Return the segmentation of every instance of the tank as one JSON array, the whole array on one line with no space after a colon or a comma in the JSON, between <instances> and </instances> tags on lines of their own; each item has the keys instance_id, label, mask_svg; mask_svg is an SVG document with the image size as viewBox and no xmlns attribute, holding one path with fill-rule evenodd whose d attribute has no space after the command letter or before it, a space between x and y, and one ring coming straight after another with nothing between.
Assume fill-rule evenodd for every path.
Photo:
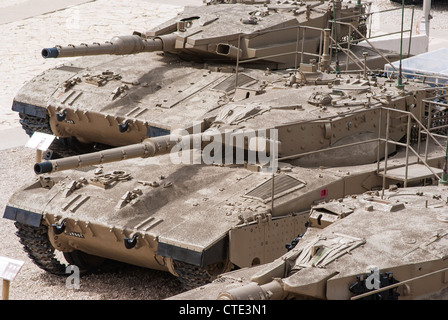
<instances>
[{"instance_id":1,"label":"tank","mask_svg":"<svg viewBox=\"0 0 448 320\"><path fill-rule=\"evenodd\" d=\"M307 232L290 243L288 253L269 264L228 273L208 285L171 297L170 299L267 300L301 300L308 299L331 300L447 300L447 289L446 274L448 267L446 259L447 235L446 228L448 220L447 212L448 188L445 184L420 187L398 188L389 188L381 195L376 192L368 192L313 206L309 213L309 227Z\"/></svg>"},{"instance_id":2,"label":"tank","mask_svg":"<svg viewBox=\"0 0 448 320\"><path fill-rule=\"evenodd\" d=\"M48 153L48 158L89 152L141 142L146 138L169 134L173 130L185 127L208 112L228 102L232 98L236 83L241 86L257 80L243 76L235 83L236 61L240 71L249 71L254 68L273 70L291 68L297 69L300 62L307 62L322 52L323 29L330 26L330 21L335 18L351 23L365 33L365 5L346 4L341 1L327 2L315 1L274 4L268 1L255 4L251 1L238 1L238 3L217 3L196 7L188 7L176 17L151 30L112 38L109 42L51 47L42 49L43 58L57 58L80 57L48 70L26 83L14 98L12 110L19 113L21 125L30 136L37 131L55 135L57 139ZM350 32L348 25L340 25L338 29L338 37L342 38Z\"/></svg>"},{"instance_id":3,"label":"tank","mask_svg":"<svg viewBox=\"0 0 448 320\"><path fill-rule=\"evenodd\" d=\"M150 59L155 68L148 76L158 75L157 82L167 80L164 91L154 83L136 88L152 88L151 98L161 104L148 113L152 119L148 124L154 134L143 134L135 139L114 139L122 146L66 157L41 161L35 164L36 176L16 191L8 201L3 217L16 222L18 237L32 261L48 272L65 275L66 263L76 265L82 270L96 269L110 259L171 273L189 288L201 285L232 269L243 269L271 262L288 252L285 245L300 234L308 233L309 207L324 201L375 190L384 190L390 183L406 186L431 182L446 173L445 151L439 137L430 132L443 126L435 115L444 108L445 90L408 79L396 79L394 74L374 73L364 66L356 73L335 73L329 58L331 31L325 28L317 30L321 36L324 50L317 57L306 61L297 60L297 68L265 68L270 56L261 55L263 68L239 68L239 62L231 68L235 73L216 72L208 68L183 68L184 74L179 77L179 68L171 69ZM94 123L93 113L81 111L71 114L69 108L56 110L61 126L70 125L73 116ZM117 119L122 125L123 137L132 137L141 120L125 121L97 113L98 117L115 127ZM162 28L163 33L148 37L140 48L153 48L172 38L172 23ZM128 93L125 89L114 99L123 98L116 107L132 107L137 114L142 111L121 94ZM217 56L233 51L230 41L216 53L217 45L210 54ZM46 55L72 54L70 50L46 49ZM171 59L173 65L183 64L177 55L166 54L160 59ZM133 35L122 42L138 44L140 35ZM241 24L252 28L270 20L270 14L256 24ZM71 88L86 88L90 83L76 81ZM222 4L207 7L233 9L233 5ZM216 21L208 16L208 24L201 20L201 24L212 26ZM108 53L118 52L113 45L107 44ZM73 65L54 72L64 75ZM67 91L67 102L78 96ZM291 63L273 57L271 63ZM109 92L105 85L90 87ZM239 4L240 8L253 11L254 7ZM155 125L156 121L166 121L167 127ZM85 90L73 103L88 95ZM131 58L144 59L145 52ZM193 78L185 70L197 72ZM178 75L172 78L167 76L171 71ZM173 101L173 88L179 95ZM102 135L89 126L98 138ZM426 148L421 148L425 136Z\"/></svg>"},{"instance_id":4,"label":"tank","mask_svg":"<svg viewBox=\"0 0 448 320\"><path fill-rule=\"evenodd\" d=\"M309 208L314 204L372 190L384 190L390 183L407 186L437 179L447 171L443 166L446 155L438 140L421 124L426 118L429 128L438 129L432 125L434 110L441 107L443 88L432 87L409 80L397 86L397 80L372 74L331 74L317 70L317 64L302 64L299 72L259 70L257 85L237 87L234 100L210 112L192 125L193 130L178 129L167 135L147 138L142 142L106 150L36 163L35 168L36 176L17 190L9 200L4 213L4 218L16 221L17 233L29 256L38 266L52 273L64 273L66 262L79 266L83 270L95 269L105 261L116 260L152 269L169 271L189 288L207 283L226 271L264 264L276 259L287 252L285 245L300 234L308 233ZM409 158L409 153L423 143L419 136L428 136L425 156L419 152ZM56 252L63 252L65 259L58 259Z\"/></svg>"}]
</instances>

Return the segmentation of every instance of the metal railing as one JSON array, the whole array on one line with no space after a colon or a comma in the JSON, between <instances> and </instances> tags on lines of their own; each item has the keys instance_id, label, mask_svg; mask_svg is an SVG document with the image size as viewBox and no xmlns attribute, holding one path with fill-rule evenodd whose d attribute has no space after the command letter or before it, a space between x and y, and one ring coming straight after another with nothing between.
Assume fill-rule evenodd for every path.
<instances>
[{"instance_id":1,"label":"metal railing","mask_svg":"<svg viewBox=\"0 0 448 320\"><path fill-rule=\"evenodd\" d=\"M299 54L300 56L300 63L303 63L305 56L315 57L319 65L322 62L323 50L325 48L324 43L325 33L329 31L325 29L308 26L299 25L288 27L270 30L260 31L248 34L238 34L237 49L236 66L235 70L236 74L235 79L235 88L238 88L238 77L240 64L253 62L290 55L295 55L294 71L299 68ZM296 43L295 50L280 53L241 60L240 56L242 39L248 39L267 34L282 31L294 30L297 29ZM305 51L305 47L306 33L312 31L319 32L319 53Z\"/></svg>"},{"instance_id":2,"label":"metal railing","mask_svg":"<svg viewBox=\"0 0 448 320\"><path fill-rule=\"evenodd\" d=\"M238 35L238 41L235 74L235 88L238 88L238 76L240 64L289 55L295 55L294 71L299 69L299 57L302 64L305 56L316 57L317 65L322 65L324 53L328 55L327 59L330 63L332 52L331 48L341 50L347 57L346 70L350 59L359 67L360 71L371 71L366 65L365 56L363 61L350 50L350 43L364 41L395 70L381 70L392 77L398 71L390 62L368 39L383 37L399 33L409 32L409 44L407 56L410 54L412 33L412 27L414 16L414 6L410 6L412 12L411 25L409 29L371 37L371 29L367 30L369 38L364 35L351 23L337 20L344 20L368 16L369 24L371 24L372 15L401 9L392 9L375 12L360 13L349 17L343 17L330 22L333 29L325 29L301 25ZM426 126L411 112L391 108L383 106L379 103L369 106L380 109L378 132L378 138L317 150L279 158L279 161L289 160L308 155L374 142L378 142L377 171L379 175L383 170L383 193L387 175L389 154L388 149L389 143L406 148L404 187L408 185L408 166L415 163L422 163L429 169L434 176L440 179L439 175L434 171L428 163L428 157L429 141L432 140L446 155L447 149L436 138L447 139L448 136L430 132L437 130L448 128L448 120L441 126L432 126L432 110L436 109L435 106L441 106L448 109L448 104L440 103L431 98L422 100L425 104L428 122ZM297 28L295 50L276 54L241 60L240 53L242 39L251 38L272 32L285 31ZM399 113L401 117L406 117L406 143L389 139L389 131L392 125L391 118L391 113ZM311 31L319 33L319 53L305 51L306 34ZM348 26L349 31L346 42L339 42L334 35L335 25ZM418 128L417 151L411 145L411 135L414 129ZM380 144L384 142L384 169L380 168ZM386 133L384 139L382 135L382 113L386 111ZM424 156L420 154L422 135L426 136L426 144ZM409 163L409 155L412 154L417 158L416 162ZM323 122L326 118L321 118L305 122ZM352 31L359 35L355 40L351 40ZM442 95L438 97L445 99L448 95ZM425 83L426 79L423 75L421 81ZM329 65L331 71L338 71ZM430 76L435 79L444 77ZM347 44L347 48L342 47ZM419 119L423 119L421 114Z\"/></svg>"},{"instance_id":3,"label":"metal railing","mask_svg":"<svg viewBox=\"0 0 448 320\"><path fill-rule=\"evenodd\" d=\"M433 175L440 180L441 178L428 163L429 144L429 140L432 140L445 154L447 150L436 138L434 134L418 120L416 116L410 112L386 107L380 107L380 122L378 134L377 174L381 174L380 163L380 146L381 142L384 142L384 168L382 169L383 183L383 193L387 176L389 151L389 144L392 144L406 148L404 169L405 167L404 187L407 187L409 177L408 176L408 171L409 165L421 163L430 170ZM407 117L406 128L406 143L392 140L389 139L389 133L391 126L391 113L397 113L401 115L397 118ZM419 131L419 135L417 145L417 151L411 145L411 130L417 126ZM426 146L424 156L422 156L419 149L422 133L426 135ZM382 138L381 123L383 112L386 112L386 117L385 138ZM410 152L418 159L413 162L409 162L409 156ZM440 137L447 138L446 136L438 135Z\"/></svg>"},{"instance_id":4,"label":"metal railing","mask_svg":"<svg viewBox=\"0 0 448 320\"><path fill-rule=\"evenodd\" d=\"M372 12L366 12L347 17L336 18L332 21L330 21L332 33L330 38L332 45L331 44L332 49L345 53L346 57L346 71L349 71L349 64L350 60L356 64L361 70L363 69L360 65L364 64L364 68L366 68L370 71L362 60L351 51L351 45L354 43L358 43L364 40L374 52L383 58L386 63L390 64L395 71L398 71L391 63L382 52L377 49L369 40L388 36L396 34L400 34L409 33L409 41L407 55L408 58L410 55L412 40L412 27L414 19L414 6L410 6L411 14L410 25L409 29L396 31L374 36L371 36L371 23L373 15L378 15L382 13L393 11L401 10L401 8L397 8ZM342 21L355 18L362 18L366 17L366 35L363 35L358 29L358 28L351 23ZM348 36L345 36L347 40L342 42L337 39L338 37L336 30L342 26L347 26L349 29ZM353 41L351 36L353 32L358 36ZM330 55L334 51L330 50Z\"/></svg>"},{"instance_id":5,"label":"metal railing","mask_svg":"<svg viewBox=\"0 0 448 320\"><path fill-rule=\"evenodd\" d=\"M438 119L431 116L431 111L435 106L448 108L448 104L436 101L438 99L443 98L447 95L441 95L423 99L423 103L427 104L426 111L428 120L426 126L411 112L378 105L374 107L379 111L378 138L371 139L338 146L330 147L279 158L278 160L282 161L296 159L308 155L356 146L374 142L378 142L377 155L377 173L383 175L383 191L384 189L387 176L389 152L389 145L392 144L406 148L404 163L405 173L403 182L405 187L407 187L408 181L408 169L411 164L424 164L437 180L441 178L428 163L429 145L430 140L433 141L434 145L446 155L448 149L437 139L448 139L447 135L432 132L437 131L441 129L448 128L448 122L440 126L434 126L433 121ZM406 141L405 143L389 139L389 133L392 128L400 126L406 126ZM412 135L412 130L418 130L417 141L412 142L417 145L416 150L412 145L411 137ZM422 135L425 135L426 145L422 155L421 149ZM320 118L307 121L308 123L315 122L322 123L327 118ZM402 120L398 124L392 123L391 119L401 119L406 118L405 125ZM384 158L381 162L381 143L384 143ZM382 123L385 112L386 124L384 128ZM410 161L410 155L414 155L417 160ZM351 113L364 112L362 110ZM394 114L399 115L394 118ZM380 167L383 162L383 168ZM419 116L422 120L422 115ZM431 88L430 90L436 90Z\"/></svg>"},{"instance_id":6,"label":"metal railing","mask_svg":"<svg viewBox=\"0 0 448 320\"><path fill-rule=\"evenodd\" d=\"M447 149L437 138L447 139L447 136L431 133L430 129L426 128L424 124L411 112L382 106L378 107L379 115L378 138L370 139L343 145L316 150L279 158L278 161L282 161L296 159L308 155L356 146L374 142L378 142L377 155L377 174L383 175L383 193L384 191L387 176L389 152L389 144L393 144L406 148L404 163L401 165L405 167L404 187L407 187L408 181L408 169L410 165L420 163L426 166L437 179L441 178L428 163L429 146L429 140L433 141L438 148L446 154ZM389 132L393 125L391 122L391 113L397 113L401 116L395 119L406 117L406 143L401 142L390 139ZM417 126L419 131L419 136L417 144L417 151L411 146L411 130ZM426 135L427 146L423 156L419 150L420 142L422 134ZM384 111L386 115L385 137L383 137L382 126L382 120ZM384 160L381 162L381 143L384 143ZM418 160L411 162L409 160L411 152ZM322 119L308 121L311 122L322 122ZM382 169L380 164L383 163L384 167Z\"/></svg>"},{"instance_id":7,"label":"metal railing","mask_svg":"<svg viewBox=\"0 0 448 320\"><path fill-rule=\"evenodd\" d=\"M239 34L237 40L236 68L235 87L238 87L238 76L240 64L248 63L290 55L295 55L294 69L297 70L300 64L304 62L305 57L314 57L319 66L322 62L323 56L328 55L328 61L332 60L334 50L344 53L346 57L346 71L359 71L366 70L370 72L372 71L367 67L365 59L363 60L356 55L351 49L351 44L364 41L368 44L367 48L371 49L397 72L398 71L381 51L376 48L369 40L388 36L401 33L409 33L409 43L407 56L410 55L412 40L412 26L414 18L414 6L410 6L412 13L410 28L402 31L395 31L380 35L371 36L371 22L373 15L377 15L382 13L399 10L400 8L371 12L364 12L346 17L337 18L329 22L331 29L324 29L315 27L300 25L261 31L257 31L249 34ZM283 31L296 30L295 50L241 60L242 40L252 38L271 33ZM305 41L310 38L306 37L309 32L319 32L319 41L318 52L305 51ZM365 36L354 24L346 21L350 19L366 19L366 26L367 30ZM335 30L342 26L348 27L349 31L345 42L338 41ZM350 61L354 63L360 70L349 70ZM339 72L336 67L329 66L332 72ZM357 34L356 39L351 40L353 34ZM326 33L329 33L327 41L326 37Z\"/></svg>"},{"instance_id":8,"label":"metal railing","mask_svg":"<svg viewBox=\"0 0 448 320\"><path fill-rule=\"evenodd\" d=\"M421 83L430 85L434 87L440 87L441 90L447 90L446 86L448 86L448 76L444 76L439 74L432 74L418 73L418 71L412 72L402 71L401 74L406 78L415 82L419 82ZM380 71L383 72L389 77L396 77L399 76L395 67L395 71L389 70L387 68L388 66L383 70Z\"/></svg>"}]
</instances>

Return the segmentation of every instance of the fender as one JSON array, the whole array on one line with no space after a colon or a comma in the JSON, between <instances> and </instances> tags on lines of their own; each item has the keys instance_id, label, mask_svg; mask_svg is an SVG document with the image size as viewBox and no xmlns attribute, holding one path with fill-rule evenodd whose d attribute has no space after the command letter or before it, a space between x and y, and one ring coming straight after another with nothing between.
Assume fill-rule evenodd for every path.
<instances>
[{"instance_id":1,"label":"fender","mask_svg":"<svg viewBox=\"0 0 448 320\"><path fill-rule=\"evenodd\" d=\"M3 217L4 218L22 223L29 226L38 227L40 226L42 218L42 214L40 214L26 210L14 207L9 206L7 205L5 209L5 211Z\"/></svg>"}]
</instances>

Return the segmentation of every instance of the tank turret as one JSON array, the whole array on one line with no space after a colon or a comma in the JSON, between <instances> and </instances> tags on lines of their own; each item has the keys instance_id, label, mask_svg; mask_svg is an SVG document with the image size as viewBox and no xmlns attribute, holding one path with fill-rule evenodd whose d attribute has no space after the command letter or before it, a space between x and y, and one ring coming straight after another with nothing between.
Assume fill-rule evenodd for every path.
<instances>
[{"instance_id":1,"label":"tank turret","mask_svg":"<svg viewBox=\"0 0 448 320\"><path fill-rule=\"evenodd\" d=\"M270 3L248 4L239 3L206 5L197 7L187 7L175 17L148 31L135 31L129 35L115 36L108 42L101 41L94 43L44 48L41 53L44 58L61 58L78 57L46 71L26 84L15 97L12 110L19 113L22 126L30 136L36 131L52 134L57 137L48 154L53 158L138 143L149 137L169 134L175 128L182 127L232 99L236 86L241 86L264 80L258 76L238 76L235 82L236 73L243 70L252 73L257 71L297 69L301 61L307 63L311 59L319 59L320 68L330 70L328 53L319 58L322 52L328 52L331 20L336 16L340 21L349 22L356 28L364 24L365 7L348 3L343 7L337 0L334 9L330 3L314 2L304 3L300 2L277 4ZM345 25L337 34L344 37L349 31Z\"/></svg>"},{"instance_id":2,"label":"tank turret","mask_svg":"<svg viewBox=\"0 0 448 320\"><path fill-rule=\"evenodd\" d=\"M198 7L188 7L176 17L149 31L143 32L136 31L130 36L117 36L105 43L100 43L63 46L42 49L43 58L58 58L95 55L124 55L158 51L171 52L204 61L210 60L227 61L256 61L256 64L273 69L282 69L294 67L297 59L308 59L320 52L323 39L321 30L330 27L329 21L336 16L341 22L348 21L357 29L363 22L365 10L364 6L349 4L343 9L340 1L336 1L335 7L317 1L309 4L250 4L221 4ZM338 36L342 38L348 34L349 30L338 30ZM305 53L304 57L296 57Z\"/></svg>"}]
</instances>

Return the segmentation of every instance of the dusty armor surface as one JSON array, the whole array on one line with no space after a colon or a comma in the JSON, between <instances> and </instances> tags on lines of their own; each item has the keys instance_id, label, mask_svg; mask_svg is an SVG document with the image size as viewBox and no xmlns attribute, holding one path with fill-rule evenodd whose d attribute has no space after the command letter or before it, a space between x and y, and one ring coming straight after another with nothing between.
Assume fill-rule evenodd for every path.
<instances>
[{"instance_id":1,"label":"dusty armor surface","mask_svg":"<svg viewBox=\"0 0 448 320\"><path fill-rule=\"evenodd\" d=\"M446 300L448 296L446 276L448 271L447 253L448 235L447 229L448 215L447 210L448 190L447 186L427 186L386 190L382 197L372 192L328 202L312 208L310 215L310 228L287 254L267 265L231 272L221 276L211 284L175 296L170 299L196 299L249 300L279 299L378 300L402 300L427 299ZM325 225L318 223L319 217L329 223Z\"/></svg>"},{"instance_id":2,"label":"dusty armor surface","mask_svg":"<svg viewBox=\"0 0 448 320\"><path fill-rule=\"evenodd\" d=\"M323 38L322 29L329 27L329 21L335 17L359 27L365 24L364 7L337 1L334 9L329 2L311 1L285 4L248 4L241 3L206 5L198 7L188 7L175 18L151 30L124 36L117 36L104 43L58 46L41 50L44 58L80 57L48 70L25 84L14 99L12 109L20 114L22 126L30 136L36 131L52 134L59 138L59 148L53 147L62 154L79 153L140 142L146 138L165 135L178 128L185 128L206 113L228 102L235 90L235 63L238 59L240 69L274 69L298 68L297 61L306 62L320 54ZM337 28L341 37L348 33L348 26L343 25ZM252 78L242 77L238 82L238 87L247 84ZM306 30L297 26L307 26Z\"/></svg>"},{"instance_id":3,"label":"dusty armor surface","mask_svg":"<svg viewBox=\"0 0 448 320\"><path fill-rule=\"evenodd\" d=\"M446 119L438 116L443 110L443 89L408 80L399 85L394 77L370 72L366 67L355 73L333 74L329 59L330 29L312 29L322 36L322 54L291 69L266 68L265 62L280 64L290 62L272 60L269 51L256 57L263 61L263 68L240 68L238 64L232 66L233 74L216 72L209 68L184 68L182 76L162 76L180 70L151 62L156 68L146 76L161 71L156 81L145 80L135 85L135 95L142 90L153 90L149 96L141 95L157 103L142 110L131 101L132 86L115 92L111 98L119 109L130 108L140 116L131 121L98 113L99 117L115 130L118 123L123 132L103 135L115 139L120 147L35 163L36 176L15 192L8 202L3 218L16 221L19 237L30 257L38 265L49 272L64 273L64 262L56 259L55 250L62 251L67 262L85 269L95 268L108 258L149 268L169 271L190 288L209 282L226 271L269 263L287 252L285 245L300 234L307 232L309 208L316 203L383 188L391 184L410 185L440 177L447 170L442 168L445 156L437 137L433 137L428 128L435 129ZM98 89L108 92L107 85L121 81L114 70L109 70L107 84L96 86L78 80L68 85L63 100L77 104L88 93L74 94L76 88L96 88L90 94L98 94ZM60 107L53 110L61 129L72 125L67 119L95 119L90 112ZM185 45L203 44L202 51L210 47L213 55L231 54L233 42L211 48L209 41L201 42L199 32L191 35L198 42L180 41ZM171 42L173 29L182 27L177 18L162 28L160 34L149 35L148 46L160 46L166 32ZM186 19L192 29L196 22L212 27L217 21L215 16L205 19ZM146 113L148 124L134 138L120 139L135 134ZM271 20L269 14L256 24L247 24L251 29ZM426 136L425 156L415 145L422 145L421 136ZM45 52L50 56L69 51L56 48ZM171 60L173 64L183 64L176 55L162 58ZM250 45L241 52L241 57L251 52ZM188 73L185 69L195 73L193 83ZM145 52L131 59L144 59ZM92 128L92 134L100 139L101 135ZM168 81L163 85L157 84L162 78ZM148 128L159 133L147 134ZM174 89L182 98L173 96ZM125 63L121 56L115 61ZM244 10L255 9L241 5ZM179 35L171 45L176 46Z\"/></svg>"},{"instance_id":4,"label":"dusty armor surface","mask_svg":"<svg viewBox=\"0 0 448 320\"><path fill-rule=\"evenodd\" d=\"M391 184L410 184L441 175L445 154L433 147L433 140L429 145L425 165L408 161L407 150L400 141L410 139L412 127L425 119L427 104L440 89L405 81L405 88L397 88L393 79L358 75L333 75L316 71L312 65L302 65L302 71L293 77L287 72L262 72L259 76L265 79L258 90L240 88L235 94L244 96L243 100L229 103L211 112L189 132L181 129L168 135L145 139L142 143L37 163L34 170L39 175L17 191L8 203L3 217L17 221L19 236L33 260L45 269L54 272L63 270L63 265L54 258L54 249L64 252L68 262L87 268L96 266L97 256L151 268L169 271L190 287L199 285L232 268L244 268L272 261L286 252L285 244L306 231L310 206L321 201L357 194ZM30 234L39 235L39 240L47 245L45 257L33 251Z\"/></svg>"}]
</instances>

